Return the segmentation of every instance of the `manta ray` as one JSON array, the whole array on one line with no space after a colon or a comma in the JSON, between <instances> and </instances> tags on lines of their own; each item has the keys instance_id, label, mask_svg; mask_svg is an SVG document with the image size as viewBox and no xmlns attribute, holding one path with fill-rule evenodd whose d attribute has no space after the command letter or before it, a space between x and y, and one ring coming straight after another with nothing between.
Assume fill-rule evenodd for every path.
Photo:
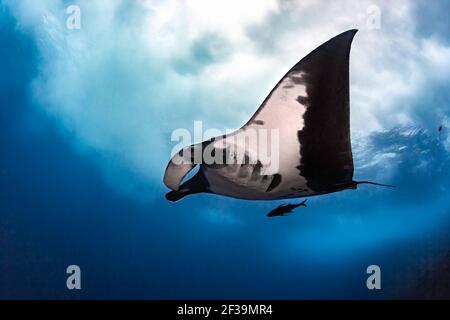
<instances>
[{"instance_id":1,"label":"manta ray","mask_svg":"<svg viewBox=\"0 0 450 320\"><path fill-rule=\"evenodd\" d=\"M176 153L168 163L163 179L164 183L171 191L166 194L168 201L176 201L188 195L200 193L208 193L249 200L267 200L288 199L319 195L357 188L360 183L381 184L365 181L358 182L353 180L354 169L350 133L349 61L351 44L357 30L350 30L340 34L319 46L296 64L283 76L247 123L235 132L186 147ZM239 138L251 132L263 133L269 130L277 130L279 139L278 152L278 165L275 170L268 170L269 165L261 159L261 149L267 152L272 146L247 145L248 141ZM207 151L225 160L236 159L236 153L229 150L243 151L243 162L229 161L207 163L203 161L196 162L193 155ZM185 182L182 180L198 165L198 172Z\"/></svg>"}]
</instances>

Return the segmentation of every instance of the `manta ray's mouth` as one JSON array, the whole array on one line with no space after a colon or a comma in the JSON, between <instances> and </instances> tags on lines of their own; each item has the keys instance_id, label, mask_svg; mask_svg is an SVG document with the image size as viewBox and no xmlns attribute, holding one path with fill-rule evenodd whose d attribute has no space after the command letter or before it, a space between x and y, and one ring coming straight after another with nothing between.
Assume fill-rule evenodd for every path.
<instances>
[{"instance_id":1,"label":"manta ray's mouth","mask_svg":"<svg viewBox=\"0 0 450 320\"><path fill-rule=\"evenodd\" d=\"M171 202L175 202L181 199L187 195L181 192L175 191L171 191L167 193L166 194L165 196L167 200Z\"/></svg>"}]
</instances>

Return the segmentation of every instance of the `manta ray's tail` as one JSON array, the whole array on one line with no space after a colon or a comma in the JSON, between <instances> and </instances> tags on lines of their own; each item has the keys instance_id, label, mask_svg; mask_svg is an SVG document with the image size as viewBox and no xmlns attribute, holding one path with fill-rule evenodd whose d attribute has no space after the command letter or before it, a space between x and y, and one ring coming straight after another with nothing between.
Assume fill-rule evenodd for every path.
<instances>
[{"instance_id":1,"label":"manta ray's tail","mask_svg":"<svg viewBox=\"0 0 450 320\"><path fill-rule=\"evenodd\" d=\"M386 187L395 188L395 186L391 185L383 184L367 181L355 181L355 182L357 185L362 184L369 184L373 185Z\"/></svg>"}]
</instances>

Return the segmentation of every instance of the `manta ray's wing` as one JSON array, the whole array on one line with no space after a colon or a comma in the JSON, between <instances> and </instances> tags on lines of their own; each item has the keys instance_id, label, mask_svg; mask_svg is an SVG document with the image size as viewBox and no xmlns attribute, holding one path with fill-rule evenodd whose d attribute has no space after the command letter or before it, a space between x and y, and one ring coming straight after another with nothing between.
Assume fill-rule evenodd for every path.
<instances>
[{"instance_id":1,"label":"manta ray's wing","mask_svg":"<svg viewBox=\"0 0 450 320\"><path fill-rule=\"evenodd\" d=\"M304 178L308 190L307 194L312 194L336 191L353 185L353 162L350 138L349 81L349 54L352 41L357 30L350 30L333 38L316 49L300 61L284 76L270 93L256 112L241 130L257 129L278 129L280 136L280 173L284 181L290 181L290 188ZM288 190L278 190L284 193Z\"/></svg>"}]
</instances>

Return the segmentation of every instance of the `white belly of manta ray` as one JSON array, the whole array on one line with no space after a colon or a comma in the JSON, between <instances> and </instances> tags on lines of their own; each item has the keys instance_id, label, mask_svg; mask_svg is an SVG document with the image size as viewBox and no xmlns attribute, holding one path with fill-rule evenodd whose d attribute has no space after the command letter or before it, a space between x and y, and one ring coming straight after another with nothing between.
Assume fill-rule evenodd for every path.
<instances>
[{"instance_id":1,"label":"white belly of manta ray","mask_svg":"<svg viewBox=\"0 0 450 320\"><path fill-rule=\"evenodd\" d=\"M282 197L298 197L307 196L309 191L306 179L300 175L298 167L301 160L301 145L298 140L297 132L302 130L304 126L303 116L306 110L306 105L301 101L306 101L307 97L305 84L292 82L293 76L301 82L304 73L298 72L288 78L284 78L279 85L280 89L273 92L268 103L276 105L275 114L272 108L263 108L249 125L224 139L220 139L214 144L218 147L224 145L232 145L231 149L243 149L254 162L263 164L260 169L255 165L240 164L228 166L223 166L217 169L204 168L204 175L210 183L210 191L217 194L246 199L276 199ZM257 137L256 147L252 149L251 146L245 145L245 137ZM283 178L275 188L269 188L275 175ZM259 143L267 138L267 143ZM279 122L283 122L283 126L279 126Z\"/></svg>"},{"instance_id":2,"label":"white belly of manta ray","mask_svg":"<svg viewBox=\"0 0 450 320\"><path fill-rule=\"evenodd\" d=\"M349 60L351 44L357 30L350 30L335 37L318 47L292 67L268 95L256 112L242 128L233 133L184 148L169 161L164 177L164 182L172 191L166 194L166 198L171 201L176 201L188 195L204 192L250 200L267 200L295 198L323 194L356 188L359 183L369 183L353 181L353 161L350 137ZM191 155L198 151L224 155L225 162L194 162ZM183 182L184 177L199 163L199 171L188 181Z\"/></svg>"}]
</instances>

